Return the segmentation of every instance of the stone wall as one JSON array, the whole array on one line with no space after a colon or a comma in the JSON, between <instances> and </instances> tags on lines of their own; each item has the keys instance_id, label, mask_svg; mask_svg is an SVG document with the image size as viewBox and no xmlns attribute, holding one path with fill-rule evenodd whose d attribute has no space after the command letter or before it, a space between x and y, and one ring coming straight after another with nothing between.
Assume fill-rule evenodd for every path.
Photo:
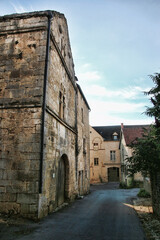
<instances>
[{"instance_id":1,"label":"stone wall","mask_svg":"<svg viewBox=\"0 0 160 240\"><path fill-rule=\"evenodd\" d=\"M64 16L54 13L51 25L50 51L49 54L49 70L47 86L46 112L45 119L45 149L44 147L45 154L43 166L43 190L40 199L39 208L43 215L46 215L58 206L57 194L58 174L59 163L63 155L65 155L67 159L68 169L68 179L65 179L65 188L67 188L67 199L73 199L77 195L76 186L75 148L76 148L76 107L75 103L76 95L76 87L74 77L74 67L72 58L67 58L66 55L72 56L69 42L68 30ZM62 95L62 115L60 115L60 91ZM61 39L62 37L64 46L67 46L65 52L61 45Z\"/></svg>"},{"instance_id":2,"label":"stone wall","mask_svg":"<svg viewBox=\"0 0 160 240\"><path fill-rule=\"evenodd\" d=\"M0 18L0 49L1 53L0 60L0 136L1 140L0 153L0 167L1 177L0 186L1 190L0 197L0 211L19 213L23 215L32 216L37 215L38 209L38 203L39 169L40 147L41 110L42 96L42 90L44 75L46 44L46 17L36 17L32 16L28 18L24 18L20 19L16 14L16 17Z\"/></svg>"},{"instance_id":3,"label":"stone wall","mask_svg":"<svg viewBox=\"0 0 160 240\"><path fill-rule=\"evenodd\" d=\"M0 49L1 53L0 60L0 78L1 82L0 89L0 104L1 108L9 106L35 106L40 105L42 101L42 90L44 75L44 69L46 49L46 31L41 29L46 29L46 17L43 19L32 17L28 19L16 19L18 18L4 20L3 18L0 18ZM37 31L34 29L37 28Z\"/></svg>"},{"instance_id":4,"label":"stone wall","mask_svg":"<svg viewBox=\"0 0 160 240\"><path fill-rule=\"evenodd\" d=\"M46 128L45 149L45 156L43 164L43 190L41 195L40 193L39 212L39 217L46 215L54 209L58 207L57 198L58 170L60 158L64 155L67 157L68 165L68 179L64 179L67 180L65 188L67 188L67 193L66 200L70 200L74 199L77 194L76 190L75 167L75 133L74 133L68 129L62 124L56 121L56 120L52 115L47 113L46 116L46 125L45 123Z\"/></svg>"},{"instance_id":5,"label":"stone wall","mask_svg":"<svg viewBox=\"0 0 160 240\"><path fill-rule=\"evenodd\" d=\"M90 165L90 153L89 149L90 149L89 122L89 112L90 108L87 102L79 85L77 94L78 100L77 118L78 134L78 150L77 175L78 187L78 191L79 195L83 195L88 193L89 192L90 184L90 173L89 169Z\"/></svg>"},{"instance_id":6,"label":"stone wall","mask_svg":"<svg viewBox=\"0 0 160 240\"><path fill-rule=\"evenodd\" d=\"M0 136L1 140L0 153L0 173L1 171L0 178L1 178L0 183L1 188L0 199L0 211L19 213L26 214L26 213L33 214L37 213L38 192L39 170L40 144L40 122L41 110L38 108L26 109L1 109L0 114L1 121Z\"/></svg>"},{"instance_id":7,"label":"stone wall","mask_svg":"<svg viewBox=\"0 0 160 240\"><path fill-rule=\"evenodd\" d=\"M1 53L0 60L0 139L2 143L0 146L0 211L19 213L24 216L36 218L40 218L46 215L66 200L73 200L78 193L77 169L77 117L78 107L84 107L84 125L80 127L82 130L79 136L80 145L84 134L86 139L86 158L82 160L83 164L83 171L86 173L84 179L84 192L87 192L89 187L88 178L89 156L88 109L81 98L78 106L77 103L77 86L75 80L75 76L74 67L70 45L67 23L64 15L53 11L44 11L31 13L17 14L8 16L0 17L0 47ZM51 21L51 30L49 38L47 38L48 28L48 20L52 13ZM46 105L44 105L44 92L45 76L47 76L46 95ZM44 113L44 143L42 152L43 120L42 114ZM49 39L49 59L46 58L47 42ZM59 186L64 189L64 193L59 192Z\"/></svg>"}]
</instances>

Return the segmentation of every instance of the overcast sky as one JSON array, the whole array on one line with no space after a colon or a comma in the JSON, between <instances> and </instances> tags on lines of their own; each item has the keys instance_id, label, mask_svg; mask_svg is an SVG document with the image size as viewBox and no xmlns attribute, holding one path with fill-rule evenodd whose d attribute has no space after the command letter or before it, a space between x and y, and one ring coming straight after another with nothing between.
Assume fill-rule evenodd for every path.
<instances>
[{"instance_id":1,"label":"overcast sky","mask_svg":"<svg viewBox=\"0 0 160 240\"><path fill-rule=\"evenodd\" d=\"M152 119L142 114L150 103L148 99L142 92L148 90L153 86L153 81L147 76L160 71L160 0L44 0L0 0L0 15L35 11L40 10L55 10L65 14L68 23L71 45L75 66L76 75L89 104L91 108L90 119L90 124L94 126L97 125L118 125L123 122L125 124L147 124L152 122Z\"/></svg>"}]
</instances>

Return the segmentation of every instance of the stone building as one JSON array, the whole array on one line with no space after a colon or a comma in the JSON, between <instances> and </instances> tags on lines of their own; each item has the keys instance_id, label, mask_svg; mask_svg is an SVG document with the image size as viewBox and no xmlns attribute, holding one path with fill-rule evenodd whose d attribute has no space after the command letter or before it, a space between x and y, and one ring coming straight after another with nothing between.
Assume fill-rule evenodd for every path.
<instances>
[{"instance_id":1,"label":"stone building","mask_svg":"<svg viewBox=\"0 0 160 240\"><path fill-rule=\"evenodd\" d=\"M90 145L89 138L90 140L89 131L89 120L88 122L89 116L89 112L90 108L84 95L80 86L77 83L78 91L78 110L77 114L78 138L78 142L77 146L78 146L77 152L78 158L78 167L77 171L78 177L78 191L79 195L83 195L88 192L88 191L90 187L90 170L89 172L90 166L90 152L89 143Z\"/></svg>"},{"instance_id":2,"label":"stone building","mask_svg":"<svg viewBox=\"0 0 160 240\"><path fill-rule=\"evenodd\" d=\"M120 153L119 146L120 130L120 126L105 126L101 127L90 127L90 182L92 183L105 182L112 182L112 181L116 182L121 180L121 170Z\"/></svg>"},{"instance_id":3,"label":"stone building","mask_svg":"<svg viewBox=\"0 0 160 240\"><path fill-rule=\"evenodd\" d=\"M0 17L0 129L0 211L18 213L24 216L36 218L40 218L46 215L60 205L66 200L72 200L79 194L86 194L89 190L89 119L88 117L89 107L81 89L77 84L74 70L74 66L70 44L67 23L64 15L54 11L37 12L11 15Z\"/></svg>"}]
</instances>

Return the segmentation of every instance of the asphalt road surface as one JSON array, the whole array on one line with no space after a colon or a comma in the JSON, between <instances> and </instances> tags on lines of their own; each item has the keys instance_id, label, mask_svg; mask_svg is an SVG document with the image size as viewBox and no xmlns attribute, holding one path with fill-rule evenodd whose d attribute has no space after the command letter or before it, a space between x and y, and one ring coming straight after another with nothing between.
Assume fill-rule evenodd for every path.
<instances>
[{"instance_id":1,"label":"asphalt road surface","mask_svg":"<svg viewBox=\"0 0 160 240\"><path fill-rule=\"evenodd\" d=\"M29 233L29 232L22 235L21 234L14 237L14 233L11 239L24 240L146 240L144 233L142 229L141 224L136 214L131 205L132 204L131 199L135 197L137 193L138 189L125 190L116 188L119 186L115 183L110 183L108 184L91 186L91 194L90 194L82 199L76 201L58 212L54 213L50 215L44 219ZM2 238L1 238L3 240L7 240Z\"/></svg>"}]
</instances>

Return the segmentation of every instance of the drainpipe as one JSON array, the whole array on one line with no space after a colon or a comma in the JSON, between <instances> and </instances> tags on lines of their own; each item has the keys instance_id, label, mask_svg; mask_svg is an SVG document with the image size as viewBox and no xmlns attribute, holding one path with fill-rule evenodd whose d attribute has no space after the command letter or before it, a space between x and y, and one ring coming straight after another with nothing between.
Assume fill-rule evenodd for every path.
<instances>
[{"instance_id":1,"label":"drainpipe","mask_svg":"<svg viewBox=\"0 0 160 240\"><path fill-rule=\"evenodd\" d=\"M45 67L44 78L43 95L42 112L41 123L42 121L41 130L41 147L40 164L40 169L39 186L39 193L42 193L43 181L43 169L44 151L44 146L45 128L45 121L46 103L46 94L47 86L48 76L49 54L50 40L51 24L51 20L53 16L52 12L50 11L48 11L48 24L47 41L46 50Z\"/></svg>"}]
</instances>

